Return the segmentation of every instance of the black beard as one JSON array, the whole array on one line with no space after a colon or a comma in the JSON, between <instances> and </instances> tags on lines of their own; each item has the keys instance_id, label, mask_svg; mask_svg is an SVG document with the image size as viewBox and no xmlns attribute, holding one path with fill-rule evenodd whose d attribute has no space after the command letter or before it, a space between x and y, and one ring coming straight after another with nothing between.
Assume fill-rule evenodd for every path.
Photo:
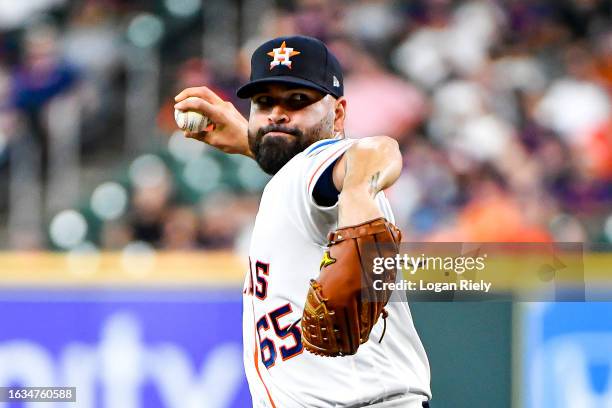
<instances>
[{"instance_id":1,"label":"black beard","mask_svg":"<svg viewBox=\"0 0 612 408\"><path fill-rule=\"evenodd\" d=\"M271 175L275 174L288 162L294 157L320 138L321 128L317 127L310 129L305 133L296 128L288 128L281 125L270 125L259 129L254 136L250 131L249 134L249 145L251 150L255 156L255 159L264 172ZM291 138L275 136L264 138L265 134L269 132L282 132L292 135Z\"/></svg>"}]
</instances>

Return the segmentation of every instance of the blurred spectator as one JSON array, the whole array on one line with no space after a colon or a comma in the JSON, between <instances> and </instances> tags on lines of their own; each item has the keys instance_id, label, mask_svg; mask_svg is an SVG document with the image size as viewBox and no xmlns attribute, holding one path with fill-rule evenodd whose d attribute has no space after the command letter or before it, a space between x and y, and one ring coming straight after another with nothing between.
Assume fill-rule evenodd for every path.
<instances>
[{"instance_id":1,"label":"blurred spectator","mask_svg":"<svg viewBox=\"0 0 612 408\"><path fill-rule=\"evenodd\" d=\"M235 241L239 234L247 225L253 221L254 214L256 214L258 203L247 197L241 199L231 194L223 193L219 193L202 202L201 207L200 236L200 242L203 247L211 249L228 248L234 248Z\"/></svg>"},{"instance_id":2,"label":"blurred spectator","mask_svg":"<svg viewBox=\"0 0 612 408\"><path fill-rule=\"evenodd\" d=\"M541 220L530 220L516 200L491 179L483 179L473 184L471 193L472 197L465 207L458 213L456 223L449 227L442 228L431 235L428 239L441 242L457 241L480 242L546 242L553 239L541 224Z\"/></svg>"},{"instance_id":3,"label":"blurred spectator","mask_svg":"<svg viewBox=\"0 0 612 408\"><path fill-rule=\"evenodd\" d=\"M0 1L0 29L6 29L8 30L17 28L25 24L30 20L32 16L45 11L53 6L61 5L61 4L66 3L66 0L37 0L35 1Z\"/></svg>"},{"instance_id":4,"label":"blurred spectator","mask_svg":"<svg viewBox=\"0 0 612 408\"><path fill-rule=\"evenodd\" d=\"M557 240L612 241L610 214L612 206L612 10L606 0L550 0L498 2L483 0L376 0L342 1L302 0L274 2L249 27L258 31L235 41L235 68L215 73L214 55L200 56L201 16L177 16L142 2L86 0L82 2L47 1L15 3L11 10L0 7L0 163L19 126L14 109L24 114L38 141L45 144L45 123L40 118L51 101L80 87L79 108L85 108L81 141L96 138L108 149L96 149L82 163L84 173L96 181L127 160L110 141L123 137L127 113L123 105L129 91L124 75L125 29L142 13L156 14L142 30L159 29L160 83L151 84L163 95L157 103L157 126L162 135L174 134L167 147L135 159L129 169L130 205L128 215L103 223L97 240L103 248L122 249L136 241L167 249L226 248L240 246L258 205L252 167L242 165L239 158L216 155L204 146L178 143L173 114L173 96L185 87L206 85L248 115L249 101L237 100L233 91L248 78L253 49L270 37L300 33L327 41L345 68L345 93L348 100L346 130L348 138L386 133L400 141L405 167L397 183L388 192L398 223L409 239L539 241ZM50 25L38 13L52 13L58 25ZM237 18L252 18L235 9ZM83 83L90 84L89 93L83 93ZM175 41L189 34L191 41ZM13 39L23 37L21 45Z\"/></svg>"},{"instance_id":5,"label":"blurred spectator","mask_svg":"<svg viewBox=\"0 0 612 408\"><path fill-rule=\"evenodd\" d=\"M316 37L324 41L328 40L331 36L340 30L339 24L343 21L341 17L342 10L337 0L298 0L294 13L293 23L295 27L292 31L299 32L305 35Z\"/></svg>"},{"instance_id":6,"label":"blurred spectator","mask_svg":"<svg viewBox=\"0 0 612 408\"><path fill-rule=\"evenodd\" d=\"M117 112L122 103L121 95L117 95L117 86L114 82L120 74L123 60L123 50L115 16L116 6L112 1L85 0L77 3L70 14L67 28L62 37L61 46L66 59L80 70L82 79L81 94L80 102L83 106L83 123L97 123L101 125L87 130L81 139L88 146L102 139L108 144L109 139L118 139L113 127Z\"/></svg>"},{"instance_id":7,"label":"blurred spectator","mask_svg":"<svg viewBox=\"0 0 612 408\"><path fill-rule=\"evenodd\" d=\"M175 207L168 211L163 224L163 235L161 248L169 250L192 250L197 248L198 221L197 217L192 208L188 207Z\"/></svg>"},{"instance_id":8,"label":"blurred spectator","mask_svg":"<svg viewBox=\"0 0 612 408\"><path fill-rule=\"evenodd\" d=\"M19 135L14 134L10 137L20 143L29 143L32 139L37 147L29 157L20 157L19 160L34 160L39 163L40 179L43 185L54 178L49 175L51 170L50 166L56 164L58 160L53 163L51 157L51 140L56 138L56 147L65 142L59 139L71 139L79 137L76 133L62 134L66 129L77 127L80 119L80 114L77 109L79 102L74 98L80 78L80 73L77 68L64 60L59 49L59 31L50 21L44 20L33 22L25 32L23 38L23 54L20 62L14 70L11 79L11 107L20 113L24 120L25 128ZM53 102L58 102L55 107L64 112L70 104L74 114L50 118ZM74 162L74 154L78 155L78 146L76 150L65 150L64 154L72 157L64 162ZM50 193L45 201L49 204L53 198ZM27 141L17 140L17 136L28 139ZM58 131L53 134L53 125ZM68 194L73 200L75 195ZM63 187L57 183L58 188Z\"/></svg>"},{"instance_id":9,"label":"blurred spectator","mask_svg":"<svg viewBox=\"0 0 612 408\"><path fill-rule=\"evenodd\" d=\"M58 34L56 28L49 24L44 23L32 26L26 33L24 39L23 60L15 71L13 77L13 102L15 106L35 121L39 121L38 115L45 106L51 99L68 91L76 84L79 74L76 68L63 60L58 50Z\"/></svg>"},{"instance_id":10,"label":"blurred spectator","mask_svg":"<svg viewBox=\"0 0 612 408\"><path fill-rule=\"evenodd\" d=\"M79 3L72 12L67 29L62 37L62 44L66 59L86 72L101 89L108 85L112 75L118 68L121 56L121 46L119 34L116 28L117 23L114 18L114 7L111 1L102 2L95 0L86 0Z\"/></svg>"},{"instance_id":11,"label":"blurred spectator","mask_svg":"<svg viewBox=\"0 0 612 408\"><path fill-rule=\"evenodd\" d=\"M134 238L132 230L128 222L121 218L120 220L107 222L103 224L100 240L100 245L107 250L120 250L126 247Z\"/></svg>"},{"instance_id":12,"label":"blurred spectator","mask_svg":"<svg viewBox=\"0 0 612 408\"><path fill-rule=\"evenodd\" d=\"M396 5L392 2L388 2L377 0L361 0L348 3L344 15L344 26L347 34L354 38L362 41L370 46L384 48L388 47L390 40L394 38L400 30L402 23L401 17L397 12Z\"/></svg>"},{"instance_id":13,"label":"blurred spectator","mask_svg":"<svg viewBox=\"0 0 612 408\"><path fill-rule=\"evenodd\" d=\"M162 245L163 229L163 223L170 204L172 189L171 181L163 170L161 175L146 173L151 170L145 168L141 179L135 183L135 189L132 196L132 208L130 221L134 240L147 242L155 246Z\"/></svg>"},{"instance_id":14,"label":"blurred spectator","mask_svg":"<svg viewBox=\"0 0 612 408\"><path fill-rule=\"evenodd\" d=\"M8 147L11 140L15 134L18 123L15 111L8 102L10 100L11 84L11 79L9 73L0 64L0 168L8 159Z\"/></svg>"},{"instance_id":15,"label":"blurred spectator","mask_svg":"<svg viewBox=\"0 0 612 408\"><path fill-rule=\"evenodd\" d=\"M589 56L582 52L575 49L576 55L572 52L567 56L569 75L554 81L536 108L536 118L539 123L556 131L571 145L580 144L584 141L578 138L587 130L608 119L610 115L610 103L608 94L601 86L584 78L585 60L590 61Z\"/></svg>"},{"instance_id":16,"label":"blurred spectator","mask_svg":"<svg viewBox=\"0 0 612 408\"><path fill-rule=\"evenodd\" d=\"M584 138L584 142L578 152L580 158L590 176L596 179L605 180L609 182L612 181L612 119L609 120L594 128Z\"/></svg>"},{"instance_id":17,"label":"blurred spectator","mask_svg":"<svg viewBox=\"0 0 612 408\"><path fill-rule=\"evenodd\" d=\"M337 41L331 45L338 52L345 71L344 76L345 95L347 99L347 118L345 124L345 129L347 137L360 137L384 134L392 137L400 141L412 132L420 123L424 117L426 108L424 97L420 91L411 84L387 71L375 57L356 45L346 41Z\"/></svg>"}]
</instances>

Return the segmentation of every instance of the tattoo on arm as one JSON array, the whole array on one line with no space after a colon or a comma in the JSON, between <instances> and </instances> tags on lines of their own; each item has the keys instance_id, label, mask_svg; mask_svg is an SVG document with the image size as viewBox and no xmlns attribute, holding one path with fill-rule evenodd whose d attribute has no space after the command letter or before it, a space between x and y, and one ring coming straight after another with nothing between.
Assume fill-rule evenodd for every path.
<instances>
[{"instance_id":1,"label":"tattoo on arm","mask_svg":"<svg viewBox=\"0 0 612 408\"><path fill-rule=\"evenodd\" d=\"M372 198L374 198L375 197L379 190L378 185L380 174L380 172L377 172L371 176L369 184L369 192Z\"/></svg>"}]
</instances>

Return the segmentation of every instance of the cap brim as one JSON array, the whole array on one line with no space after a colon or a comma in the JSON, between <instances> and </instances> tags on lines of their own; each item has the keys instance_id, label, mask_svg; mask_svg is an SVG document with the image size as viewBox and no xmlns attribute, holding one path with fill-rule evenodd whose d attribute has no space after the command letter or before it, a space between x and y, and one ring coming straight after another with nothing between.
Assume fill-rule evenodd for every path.
<instances>
[{"instance_id":1,"label":"cap brim","mask_svg":"<svg viewBox=\"0 0 612 408\"><path fill-rule=\"evenodd\" d=\"M308 80L291 76L277 76L273 77L264 78L252 81L244 85L237 90L236 95L240 98L246 99L256 94L261 87L267 84L287 84L301 86L317 90L325 94L331 94L328 90L315 83Z\"/></svg>"}]
</instances>

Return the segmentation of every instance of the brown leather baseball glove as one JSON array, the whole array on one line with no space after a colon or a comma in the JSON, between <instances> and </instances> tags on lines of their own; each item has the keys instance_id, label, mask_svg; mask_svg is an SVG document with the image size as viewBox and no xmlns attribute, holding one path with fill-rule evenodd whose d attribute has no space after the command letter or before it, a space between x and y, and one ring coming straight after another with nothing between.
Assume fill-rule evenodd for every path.
<instances>
[{"instance_id":1,"label":"brown leather baseball glove","mask_svg":"<svg viewBox=\"0 0 612 408\"><path fill-rule=\"evenodd\" d=\"M385 320L388 313L384 310L392 291L374 290L373 281L379 279L384 282L395 282L397 269L386 270L381 274L374 274L373 269L374 257L394 257L398 253L401 236L400 230L382 217L361 224L336 230L328 235L328 248L322 260L319 278L311 281L301 321L302 335L302 343L307 350L317 355L330 356L354 355L360 345L368 340L371 331L381 314Z\"/></svg>"}]
</instances>

